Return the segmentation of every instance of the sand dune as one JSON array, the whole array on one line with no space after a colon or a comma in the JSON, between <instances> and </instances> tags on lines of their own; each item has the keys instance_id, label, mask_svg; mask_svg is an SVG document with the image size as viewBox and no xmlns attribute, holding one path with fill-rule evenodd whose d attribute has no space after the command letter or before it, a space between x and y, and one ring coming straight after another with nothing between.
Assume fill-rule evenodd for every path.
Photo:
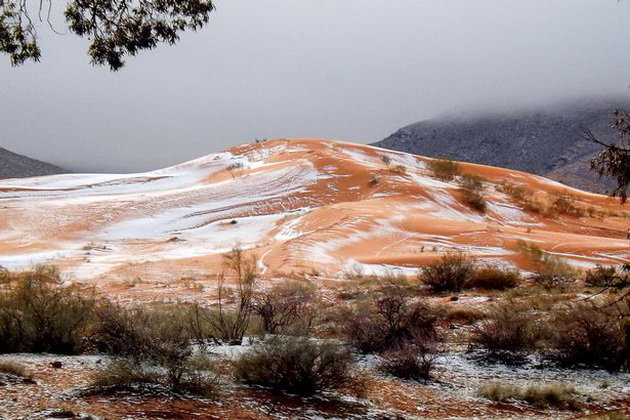
<instances>
[{"instance_id":1,"label":"sand dune","mask_svg":"<svg viewBox=\"0 0 630 420\"><path fill-rule=\"evenodd\" d=\"M489 206L484 214L465 204L457 179L447 182L435 178L426 163L431 159L362 145L317 139L282 139L241 146L155 172L128 175L76 174L0 181L0 266L18 268L39 263L55 263L74 278L95 281L108 278L178 279L183 277L213 275L221 270L221 255L237 245L256 254L265 277L274 277L304 271L336 277L355 272L370 273L393 271L408 273L456 248L480 260L528 268L528 260L518 249L518 240L534 244L558 257L582 267L630 261L630 248L625 233L630 225L623 206L613 199L570 188L544 178L511 170L461 163L462 172L485 177L484 196ZM526 210L523 204L501 190L506 183L525 186L541 203L548 203L559 194L569 194L577 208L589 209L585 216L545 216Z\"/></svg>"}]
</instances>

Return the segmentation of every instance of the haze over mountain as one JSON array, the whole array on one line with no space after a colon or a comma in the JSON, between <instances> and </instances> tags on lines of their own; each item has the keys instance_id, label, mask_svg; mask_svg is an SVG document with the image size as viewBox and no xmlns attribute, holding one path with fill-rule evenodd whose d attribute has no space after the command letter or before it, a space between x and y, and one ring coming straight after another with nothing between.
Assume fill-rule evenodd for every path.
<instances>
[{"instance_id":1,"label":"haze over mountain","mask_svg":"<svg viewBox=\"0 0 630 420\"><path fill-rule=\"evenodd\" d=\"M15 153L0 147L0 179L31 177L38 176L59 174L68 172L60 167Z\"/></svg>"},{"instance_id":2,"label":"haze over mountain","mask_svg":"<svg viewBox=\"0 0 630 420\"><path fill-rule=\"evenodd\" d=\"M611 127L613 119L612 110L616 108L630 109L630 101L622 99L590 99L558 104L554 106L533 108L509 112L468 115L452 115L418 122L405 127L373 145L393 150L514 169L545 176L574 187L603 193L612 185L610 180L600 179L590 170L589 163L597 154L601 147L585 140L583 136L583 129L588 129L601 138L616 140L617 134Z\"/></svg>"}]
</instances>

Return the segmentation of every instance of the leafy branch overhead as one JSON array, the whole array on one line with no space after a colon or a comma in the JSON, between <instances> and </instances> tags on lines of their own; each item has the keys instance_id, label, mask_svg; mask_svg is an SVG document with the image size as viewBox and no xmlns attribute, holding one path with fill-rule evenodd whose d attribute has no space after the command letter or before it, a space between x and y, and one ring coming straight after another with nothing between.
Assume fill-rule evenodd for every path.
<instances>
[{"instance_id":1,"label":"leafy branch overhead","mask_svg":"<svg viewBox=\"0 0 630 420\"><path fill-rule=\"evenodd\" d=\"M607 142L599 139L591 132L587 130L584 131L586 139L604 147L595 159L591 161L591 169L601 176L608 176L614 178L617 183L617 187L611 192L613 196L618 196L624 204L628 198L628 194L627 190L630 183L630 117L626 111L619 110L615 110L613 127L617 130L620 140L619 142Z\"/></svg>"},{"instance_id":2,"label":"leafy branch overhead","mask_svg":"<svg viewBox=\"0 0 630 420\"><path fill-rule=\"evenodd\" d=\"M159 43L173 44L177 42L182 32L189 30L195 31L201 28L208 22L210 12L215 9L211 0L70 0L66 5L64 16L70 31L79 36L90 40L88 52L94 65L108 65L111 70L119 70L125 63L124 56L135 56L139 51L154 49ZM48 23L52 29L51 20L52 0L0 0L0 53L8 54L12 65L20 65L28 61L39 61L41 54L35 21ZM37 18L31 15L31 3L37 11Z\"/></svg>"}]
</instances>

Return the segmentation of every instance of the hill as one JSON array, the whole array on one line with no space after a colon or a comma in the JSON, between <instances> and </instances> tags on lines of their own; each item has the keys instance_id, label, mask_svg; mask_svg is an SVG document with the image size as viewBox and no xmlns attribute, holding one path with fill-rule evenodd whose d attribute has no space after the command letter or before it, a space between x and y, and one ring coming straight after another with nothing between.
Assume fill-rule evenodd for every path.
<instances>
[{"instance_id":1,"label":"hill","mask_svg":"<svg viewBox=\"0 0 630 420\"><path fill-rule=\"evenodd\" d=\"M48 163L17 154L3 148L0 148L0 179L29 177L59 174L67 172L61 168Z\"/></svg>"},{"instance_id":2,"label":"hill","mask_svg":"<svg viewBox=\"0 0 630 420\"><path fill-rule=\"evenodd\" d=\"M625 232L628 224L621 204L607 197L569 188L545 178L516 171L465 163L458 165L462 173L484 178L480 189L487 211L477 210L470 205L459 174L450 180L436 178L431 159L362 145L324 140L282 139L241 146L166 169L134 175L72 174L0 182L0 265L19 268L34 263L53 262L77 278L178 278L216 275L221 269L221 256L237 245L256 254L265 277L316 271L333 279L352 273L375 273L393 270L412 274L415 267L434 261L449 250L463 250L481 261L494 261L527 269L529 262L519 249L520 242L532 243L573 264L585 266L622 261L629 256Z\"/></svg>"},{"instance_id":3,"label":"hill","mask_svg":"<svg viewBox=\"0 0 630 420\"><path fill-rule=\"evenodd\" d=\"M582 100L584 101L566 103L546 108L499 114L485 114L465 117L457 115L419 122L403 128L374 145L384 148L418 154L509 168L545 176L568 185L596 192L606 192L612 185L610 180L600 180L589 170L589 163L601 148L583 139L583 128L589 129L602 138L617 139L616 133L611 127L613 119L611 111L616 108L630 109L630 102L623 100Z\"/></svg>"}]
</instances>

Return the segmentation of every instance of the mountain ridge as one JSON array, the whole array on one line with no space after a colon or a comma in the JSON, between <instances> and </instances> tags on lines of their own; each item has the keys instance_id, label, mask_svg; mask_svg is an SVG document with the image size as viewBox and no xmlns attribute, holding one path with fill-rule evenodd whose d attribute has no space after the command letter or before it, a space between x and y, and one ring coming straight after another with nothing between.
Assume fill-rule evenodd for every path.
<instances>
[{"instance_id":1,"label":"mountain ridge","mask_svg":"<svg viewBox=\"0 0 630 420\"><path fill-rule=\"evenodd\" d=\"M597 154L601 147L583 139L583 130L588 129L601 138L616 140L617 134L612 127L613 118L612 110L618 108L630 109L630 100L620 99L589 99L544 107L510 111L446 116L425 120L403 127L384 139L372 144L382 148L429 156L509 168L544 176L571 186L604 194L613 185L611 179L601 179L590 170L589 163Z\"/></svg>"},{"instance_id":2,"label":"mountain ridge","mask_svg":"<svg viewBox=\"0 0 630 420\"><path fill-rule=\"evenodd\" d=\"M0 147L0 179L34 177L67 173L68 171L52 164L28 157L11 151L4 148Z\"/></svg>"}]
</instances>

